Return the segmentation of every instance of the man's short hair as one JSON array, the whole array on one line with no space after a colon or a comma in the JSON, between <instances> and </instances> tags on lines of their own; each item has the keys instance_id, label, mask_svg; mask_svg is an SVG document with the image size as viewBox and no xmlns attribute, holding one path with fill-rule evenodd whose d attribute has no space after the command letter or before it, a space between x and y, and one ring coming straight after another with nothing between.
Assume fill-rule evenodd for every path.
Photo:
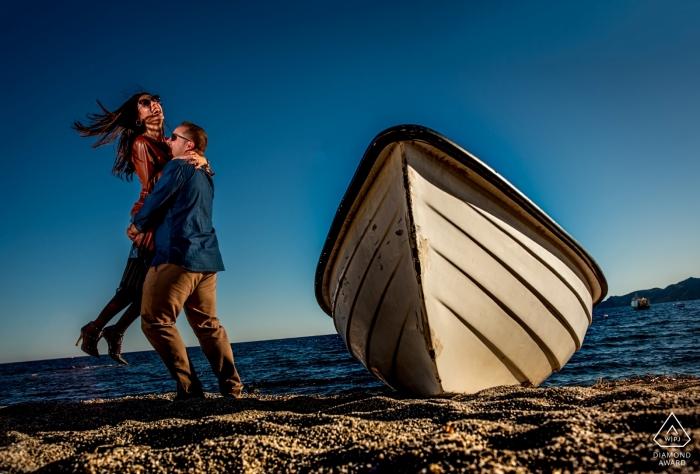
<instances>
[{"instance_id":1,"label":"man's short hair","mask_svg":"<svg viewBox=\"0 0 700 474\"><path fill-rule=\"evenodd\" d=\"M187 128L187 138L191 139L194 145L194 150L201 155L203 155L207 147L208 143L207 135L203 129L197 125L191 122L187 121L183 121L180 126Z\"/></svg>"}]
</instances>

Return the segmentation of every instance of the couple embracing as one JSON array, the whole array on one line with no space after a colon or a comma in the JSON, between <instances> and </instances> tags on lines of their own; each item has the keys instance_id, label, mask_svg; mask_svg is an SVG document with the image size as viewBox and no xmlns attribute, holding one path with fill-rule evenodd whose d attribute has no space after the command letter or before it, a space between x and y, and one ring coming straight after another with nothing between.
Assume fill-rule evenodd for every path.
<instances>
[{"instance_id":1,"label":"couple embracing","mask_svg":"<svg viewBox=\"0 0 700 474\"><path fill-rule=\"evenodd\" d=\"M218 381L220 393L226 397L238 397L243 387L235 367L232 349L225 330L216 315L216 274L224 269L212 221L214 189L213 175L204 156L208 137L202 128L190 122L184 122L166 138L163 132L163 113L159 96L138 92L115 112L110 112L99 103L103 113L88 115L89 125L74 122L73 128L84 136L98 136L94 148L119 138L113 174L130 178L137 173L143 189L132 209L132 222L126 234L134 242L123 278L116 294L96 319L81 329L82 351L99 358L97 343L103 336L109 344L109 355L120 363L126 363L121 354L121 341L126 328L141 314L143 332L161 358L177 385L176 400L204 397L203 389L175 324L176 319L182 308ZM114 326L104 326L125 307L125 313Z\"/></svg>"}]
</instances>

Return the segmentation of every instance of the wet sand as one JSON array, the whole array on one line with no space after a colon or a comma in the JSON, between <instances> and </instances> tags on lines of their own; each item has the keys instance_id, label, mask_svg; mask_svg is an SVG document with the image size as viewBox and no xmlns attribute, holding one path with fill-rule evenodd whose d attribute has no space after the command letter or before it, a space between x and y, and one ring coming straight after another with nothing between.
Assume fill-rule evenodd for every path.
<instances>
[{"instance_id":1,"label":"wet sand","mask_svg":"<svg viewBox=\"0 0 700 474\"><path fill-rule=\"evenodd\" d=\"M248 395L236 400L209 394L206 399L172 402L174 393L72 403L29 403L0 408L0 472L238 472L257 473L280 472L501 472L700 472L700 383L699 379L646 377L635 381L586 387L523 388L499 387L473 395L442 399L413 399L395 395L383 396L363 394L329 397ZM652 439L673 410L692 440L682 449L660 449ZM674 453L675 466L660 465L659 453Z\"/></svg>"}]
</instances>

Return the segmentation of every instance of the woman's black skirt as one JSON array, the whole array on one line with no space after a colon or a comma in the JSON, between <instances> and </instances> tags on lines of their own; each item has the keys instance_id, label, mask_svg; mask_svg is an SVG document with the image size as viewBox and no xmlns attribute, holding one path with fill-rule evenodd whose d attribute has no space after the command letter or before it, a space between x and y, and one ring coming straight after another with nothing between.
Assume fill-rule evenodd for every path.
<instances>
[{"instance_id":1,"label":"woman's black skirt","mask_svg":"<svg viewBox=\"0 0 700 474\"><path fill-rule=\"evenodd\" d=\"M124 273L119 287L116 291L128 291L137 294L141 294L144 281L149 268L147 263L152 257L151 253L140 247L133 243Z\"/></svg>"}]
</instances>

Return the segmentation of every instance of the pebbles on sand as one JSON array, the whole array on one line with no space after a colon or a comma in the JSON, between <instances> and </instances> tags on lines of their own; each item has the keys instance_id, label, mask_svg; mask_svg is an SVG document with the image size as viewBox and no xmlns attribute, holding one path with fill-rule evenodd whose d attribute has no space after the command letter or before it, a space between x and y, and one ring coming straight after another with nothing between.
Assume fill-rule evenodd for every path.
<instances>
[{"instance_id":1,"label":"pebbles on sand","mask_svg":"<svg viewBox=\"0 0 700 474\"><path fill-rule=\"evenodd\" d=\"M151 395L74 403L29 403L0 408L0 472L240 472L257 473L280 472L418 472L435 473L485 471L494 472L618 472L653 471L700 472L700 381L692 378L660 379L601 385L589 388L575 387L525 388L499 387L468 396L460 396L449 399L409 399L396 394L380 395L361 394L329 397L249 395L237 400L208 395L206 399L172 402L173 394ZM692 439L684 449L660 449L652 439L672 410ZM658 452L682 452L684 464L671 468L659 464Z\"/></svg>"}]
</instances>

